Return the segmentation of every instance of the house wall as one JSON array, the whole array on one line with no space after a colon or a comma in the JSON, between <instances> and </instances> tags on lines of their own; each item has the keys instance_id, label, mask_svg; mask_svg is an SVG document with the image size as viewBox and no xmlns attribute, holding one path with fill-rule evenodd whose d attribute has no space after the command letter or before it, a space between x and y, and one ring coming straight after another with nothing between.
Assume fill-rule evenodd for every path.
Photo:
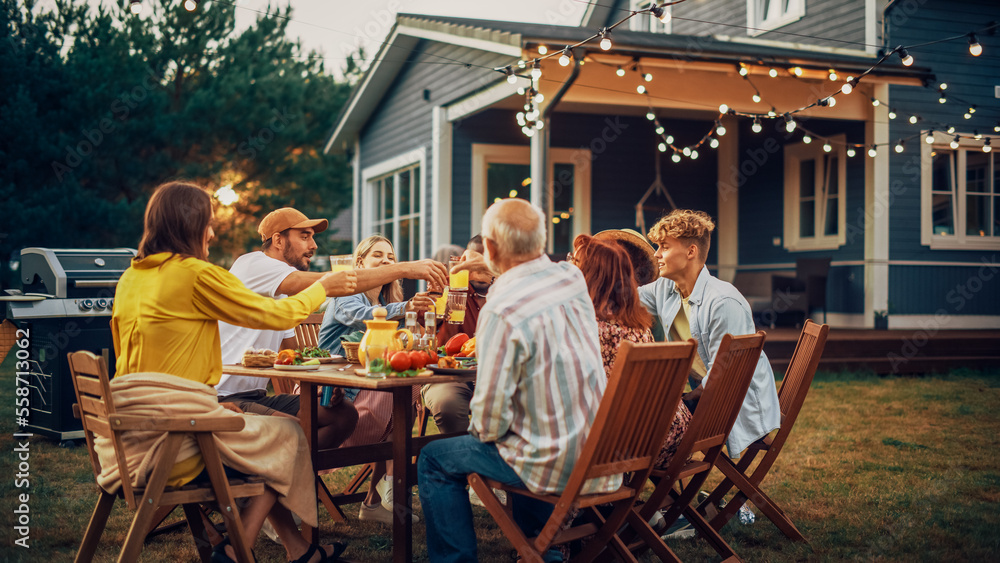
<instances>
[{"instance_id":1,"label":"house wall","mask_svg":"<svg viewBox=\"0 0 1000 563\"><path fill-rule=\"evenodd\" d=\"M865 34L865 0L806 0L806 15L799 20L755 37L759 39L840 48L864 50ZM683 35L722 35L740 38L749 37L747 27L747 0L723 0L707 2L684 2L673 7L673 33Z\"/></svg>"},{"instance_id":2,"label":"house wall","mask_svg":"<svg viewBox=\"0 0 1000 563\"><path fill-rule=\"evenodd\" d=\"M739 191L739 262L741 269L784 269L793 272L796 258L831 257L833 261L827 283L828 310L832 312L861 313L864 305L863 267L859 264L864 258L863 220L865 187L865 168L862 153L847 160L846 197L847 241L839 249L807 252L790 252L783 247L784 144L801 142L802 132L786 133L782 119L763 123L765 129L760 133L752 133L748 120L741 120L739 130L740 149L737 180ZM799 124L820 137L844 134L848 143L864 143L864 123L830 120L812 119Z\"/></svg>"},{"instance_id":3,"label":"house wall","mask_svg":"<svg viewBox=\"0 0 1000 563\"><path fill-rule=\"evenodd\" d=\"M913 50L914 66L930 68L937 81L928 88L893 86L889 88L890 104L900 115L890 123L890 140L908 138L905 153L890 155L890 201L887 207L890 224L890 271L889 290L890 314L933 314L941 311L959 315L1000 315L1000 272L978 266L947 266L948 262L1000 264L1000 243L992 250L936 250L921 244L921 180L919 147L923 136L912 137L933 128L942 131L949 125L957 126L957 132L968 135L977 132L993 137L994 144L1000 145L1000 135L993 130L1000 120L1000 101L995 96L994 87L1000 84L1000 35L981 35L979 39L984 48L984 54L976 58L969 54L967 40L963 38ZM887 33L890 45L923 43L935 39L964 34L1000 19L1000 3L992 0L965 1L925 0L889 10ZM939 104L937 86L941 82L948 83L948 103ZM974 103L979 110L967 121L962 114ZM923 118L917 125L910 125L905 119L914 114ZM960 288L968 286L964 297Z\"/></svg>"},{"instance_id":4,"label":"house wall","mask_svg":"<svg viewBox=\"0 0 1000 563\"><path fill-rule=\"evenodd\" d=\"M635 228L635 206L655 178L654 157L661 157L662 179L677 206L704 210L713 216L717 215L716 192L716 152L706 146L699 149L700 157L696 160L686 159L678 164L672 163L667 155L657 152L657 137L651 123L643 117L565 113L556 112L549 125L551 136L550 145L554 148L581 148L591 151L591 232L619 228ZM476 143L528 145L528 140L520 131L512 111L495 109L484 111L455 125L453 136L452 213L452 242L463 245L471 235L472 145ZM678 147L696 142L712 122L689 120L663 120L664 127L675 136ZM713 241L708 263L715 263L715 245ZM667 203L661 199L650 199L651 203ZM647 228L652 226L652 218L647 220Z\"/></svg>"},{"instance_id":5,"label":"house wall","mask_svg":"<svg viewBox=\"0 0 1000 563\"><path fill-rule=\"evenodd\" d=\"M426 147L428 156L421 178L421 188L427 194L423 225L426 240L430 241L434 220L428 220L433 198L431 189L433 140L432 135L432 107L443 105L495 83L500 75L483 69L509 64L510 57L459 46L421 41L408 57L412 62L400 72L360 134L360 168L366 168L421 147ZM472 67L446 63L454 60L468 62ZM434 248L423 248L424 257L428 257L434 252ZM368 210L360 209L363 218ZM361 207L363 202L354 202Z\"/></svg>"}]
</instances>

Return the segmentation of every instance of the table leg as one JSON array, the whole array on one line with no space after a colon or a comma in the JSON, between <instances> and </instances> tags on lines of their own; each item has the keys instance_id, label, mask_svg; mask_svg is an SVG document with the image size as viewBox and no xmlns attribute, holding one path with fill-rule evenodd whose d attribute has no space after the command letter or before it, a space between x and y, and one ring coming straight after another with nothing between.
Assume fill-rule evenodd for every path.
<instances>
[{"instance_id":1,"label":"table leg","mask_svg":"<svg viewBox=\"0 0 1000 563\"><path fill-rule=\"evenodd\" d=\"M392 432L393 454L393 504L394 508L393 535L393 561L397 563L407 563L412 561L412 523L411 490L413 485L410 476L412 442L411 437L413 420L412 415L412 389L408 387L397 387L392 389L393 401L393 428Z\"/></svg>"},{"instance_id":2,"label":"table leg","mask_svg":"<svg viewBox=\"0 0 1000 563\"><path fill-rule=\"evenodd\" d=\"M300 384L300 407L299 418L308 443L312 462L315 469L317 461L317 420L316 397L317 384L303 381ZM318 529L303 523L302 530L305 539L315 545L319 545L319 536ZM318 474L314 477L319 481L320 478ZM313 489L318 490L318 482Z\"/></svg>"}]
</instances>

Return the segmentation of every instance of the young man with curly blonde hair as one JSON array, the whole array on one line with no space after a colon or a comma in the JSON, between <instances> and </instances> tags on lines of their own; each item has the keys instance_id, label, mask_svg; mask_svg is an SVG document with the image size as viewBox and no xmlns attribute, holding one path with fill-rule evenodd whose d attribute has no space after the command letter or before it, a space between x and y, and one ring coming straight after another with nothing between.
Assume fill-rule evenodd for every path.
<instances>
[{"instance_id":1,"label":"young man with curly blonde hair","mask_svg":"<svg viewBox=\"0 0 1000 563\"><path fill-rule=\"evenodd\" d=\"M658 246L655 256L660 279L639 288L640 301L659 320L668 339L672 341L693 338L697 341L698 354L690 378L692 390L685 398L692 403L699 398L723 336L728 333L735 335L753 334L755 329L749 304L734 286L711 275L705 265L715 224L709 215L701 211L677 209L660 219L650 230L647 237ZM735 424L727 440L727 449L731 457L738 457L743 449L780 426L780 412L773 373L766 357L762 352L752 381Z\"/></svg>"}]
</instances>

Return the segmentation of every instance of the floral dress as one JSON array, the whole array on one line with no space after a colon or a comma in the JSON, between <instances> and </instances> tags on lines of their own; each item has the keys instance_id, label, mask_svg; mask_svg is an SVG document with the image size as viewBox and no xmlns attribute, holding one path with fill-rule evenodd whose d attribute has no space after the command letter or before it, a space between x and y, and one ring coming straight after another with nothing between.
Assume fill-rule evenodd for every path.
<instances>
[{"instance_id":1,"label":"floral dress","mask_svg":"<svg viewBox=\"0 0 1000 563\"><path fill-rule=\"evenodd\" d=\"M606 375L610 378L619 347L623 341L630 341L636 343L647 343L655 341L650 329L638 329L624 326L615 321L602 321L598 321L601 350ZM688 427L691 419L691 413L682 401L678 406L669 431L656 460L655 467L661 469L667 466L675 453L680 441Z\"/></svg>"}]
</instances>

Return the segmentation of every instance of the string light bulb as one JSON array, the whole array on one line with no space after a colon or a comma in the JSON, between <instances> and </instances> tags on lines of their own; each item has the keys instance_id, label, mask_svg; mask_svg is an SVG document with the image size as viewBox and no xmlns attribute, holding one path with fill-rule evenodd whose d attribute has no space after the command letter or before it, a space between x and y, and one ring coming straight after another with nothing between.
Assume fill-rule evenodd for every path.
<instances>
[{"instance_id":1,"label":"string light bulb","mask_svg":"<svg viewBox=\"0 0 1000 563\"><path fill-rule=\"evenodd\" d=\"M803 69L801 67L797 66L791 69L792 74L793 74L797 77L801 77L803 73Z\"/></svg>"},{"instance_id":2,"label":"string light bulb","mask_svg":"<svg viewBox=\"0 0 1000 563\"><path fill-rule=\"evenodd\" d=\"M518 66L518 68L522 69L526 68L526 61L522 60L519 60L517 64Z\"/></svg>"},{"instance_id":3,"label":"string light bulb","mask_svg":"<svg viewBox=\"0 0 1000 563\"><path fill-rule=\"evenodd\" d=\"M729 112L729 108L727 104L724 103L720 105L718 109L720 114L726 114Z\"/></svg>"},{"instance_id":4,"label":"string light bulb","mask_svg":"<svg viewBox=\"0 0 1000 563\"><path fill-rule=\"evenodd\" d=\"M982 149L984 153L988 153L991 152L992 148L990 143L991 139L990 138L986 138L983 145Z\"/></svg>"},{"instance_id":5,"label":"string light bulb","mask_svg":"<svg viewBox=\"0 0 1000 563\"><path fill-rule=\"evenodd\" d=\"M868 156L874 159L877 155L877 145L873 144L869 149L868 152Z\"/></svg>"},{"instance_id":6,"label":"string light bulb","mask_svg":"<svg viewBox=\"0 0 1000 563\"><path fill-rule=\"evenodd\" d=\"M740 63L739 74L740 76L745 77L749 74L749 72L748 68L744 63Z\"/></svg>"},{"instance_id":7,"label":"string light bulb","mask_svg":"<svg viewBox=\"0 0 1000 563\"><path fill-rule=\"evenodd\" d=\"M847 80L841 89L841 92L846 95L850 94L856 86L859 81L850 75Z\"/></svg>"},{"instance_id":8,"label":"string light bulb","mask_svg":"<svg viewBox=\"0 0 1000 563\"><path fill-rule=\"evenodd\" d=\"M709 143L709 146L714 149L718 147L720 143L718 138L712 137Z\"/></svg>"},{"instance_id":9,"label":"string light bulb","mask_svg":"<svg viewBox=\"0 0 1000 563\"><path fill-rule=\"evenodd\" d=\"M761 101L761 97L759 94L755 93L754 95L753 93L752 99L754 103L760 103Z\"/></svg>"},{"instance_id":10,"label":"string light bulb","mask_svg":"<svg viewBox=\"0 0 1000 563\"><path fill-rule=\"evenodd\" d=\"M807 134L805 134L802 140L804 144L811 144L812 140L811 136Z\"/></svg>"},{"instance_id":11,"label":"string light bulb","mask_svg":"<svg viewBox=\"0 0 1000 563\"><path fill-rule=\"evenodd\" d=\"M904 146L904 142L901 138L895 146L894 149L896 153L903 153L905 149Z\"/></svg>"},{"instance_id":12,"label":"string light bulb","mask_svg":"<svg viewBox=\"0 0 1000 563\"><path fill-rule=\"evenodd\" d=\"M720 137L725 135L726 133L726 129L721 123L717 121L716 124L717 124L716 129L716 134Z\"/></svg>"},{"instance_id":13,"label":"string light bulb","mask_svg":"<svg viewBox=\"0 0 1000 563\"><path fill-rule=\"evenodd\" d=\"M823 148L824 152L828 153L832 151L832 146L829 142L825 142L823 146Z\"/></svg>"},{"instance_id":14,"label":"string light bulb","mask_svg":"<svg viewBox=\"0 0 1000 563\"><path fill-rule=\"evenodd\" d=\"M671 135L667 135L665 139L666 143L671 144L675 143L674 142L674 137Z\"/></svg>"},{"instance_id":15,"label":"string light bulb","mask_svg":"<svg viewBox=\"0 0 1000 563\"><path fill-rule=\"evenodd\" d=\"M692 160L694 160L698 158L699 154L697 150L691 150L689 155Z\"/></svg>"},{"instance_id":16,"label":"string light bulb","mask_svg":"<svg viewBox=\"0 0 1000 563\"><path fill-rule=\"evenodd\" d=\"M994 127L994 131L996 132L1000 132L1000 121L998 121L996 125Z\"/></svg>"},{"instance_id":17,"label":"string light bulb","mask_svg":"<svg viewBox=\"0 0 1000 563\"><path fill-rule=\"evenodd\" d=\"M612 48L612 43L610 35L610 31L606 29L602 33L602 38L599 45L602 50L607 51Z\"/></svg>"},{"instance_id":18,"label":"string light bulb","mask_svg":"<svg viewBox=\"0 0 1000 563\"><path fill-rule=\"evenodd\" d=\"M751 128L754 133L760 133L762 130L762 126L758 117L755 117L752 125Z\"/></svg>"},{"instance_id":19,"label":"string light bulb","mask_svg":"<svg viewBox=\"0 0 1000 563\"><path fill-rule=\"evenodd\" d=\"M969 51L971 55L977 57L981 55L983 51L983 49L976 36L975 33L969 33Z\"/></svg>"},{"instance_id":20,"label":"string light bulb","mask_svg":"<svg viewBox=\"0 0 1000 563\"><path fill-rule=\"evenodd\" d=\"M909 119L909 123L912 124L916 124L919 120L920 118L916 115L911 115L911 117Z\"/></svg>"},{"instance_id":21,"label":"string light bulb","mask_svg":"<svg viewBox=\"0 0 1000 563\"><path fill-rule=\"evenodd\" d=\"M949 144L950 148L954 149L958 149L959 147L960 142L960 138L957 134Z\"/></svg>"},{"instance_id":22,"label":"string light bulb","mask_svg":"<svg viewBox=\"0 0 1000 563\"><path fill-rule=\"evenodd\" d=\"M835 70L833 69L829 69L828 74L829 72L828 76L830 81L836 81L838 80L838 76Z\"/></svg>"},{"instance_id":23,"label":"string light bulb","mask_svg":"<svg viewBox=\"0 0 1000 563\"><path fill-rule=\"evenodd\" d=\"M641 85L638 85L636 89L639 94L645 94L647 90L646 89L644 85L640 84Z\"/></svg>"},{"instance_id":24,"label":"string light bulb","mask_svg":"<svg viewBox=\"0 0 1000 563\"><path fill-rule=\"evenodd\" d=\"M660 152L665 152L667 148L667 146L666 144L661 142L661 143L658 144L658 147L657 147Z\"/></svg>"},{"instance_id":25,"label":"string light bulb","mask_svg":"<svg viewBox=\"0 0 1000 563\"><path fill-rule=\"evenodd\" d=\"M544 56L548 53L548 49L546 45L542 44L538 46L537 51L539 54Z\"/></svg>"},{"instance_id":26,"label":"string light bulb","mask_svg":"<svg viewBox=\"0 0 1000 563\"><path fill-rule=\"evenodd\" d=\"M513 70L511 66L507 66L504 71L507 77L507 82L510 84L515 84L517 81L517 77Z\"/></svg>"},{"instance_id":27,"label":"string light bulb","mask_svg":"<svg viewBox=\"0 0 1000 563\"><path fill-rule=\"evenodd\" d=\"M947 100L945 91L943 90L939 92L939 103L942 104L946 103Z\"/></svg>"},{"instance_id":28,"label":"string light bulb","mask_svg":"<svg viewBox=\"0 0 1000 563\"><path fill-rule=\"evenodd\" d=\"M973 138L976 140L981 140L983 136L983 135L976 130L974 130L973 134Z\"/></svg>"},{"instance_id":29,"label":"string light bulb","mask_svg":"<svg viewBox=\"0 0 1000 563\"><path fill-rule=\"evenodd\" d=\"M892 120L896 119L897 115L894 109L890 108L888 115L888 119Z\"/></svg>"},{"instance_id":30,"label":"string light bulb","mask_svg":"<svg viewBox=\"0 0 1000 563\"><path fill-rule=\"evenodd\" d=\"M655 131L658 135L662 135L665 131L664 127L661 125L657 125Z\"/></svg>"},{"instance_id":31,"label":"string light bulb","mask_svg":"<svg viewBox=\"0 0 1000 563\"><path fill-rule=\"evenodd\" d=\"M939 89L942 90L947 90L948 86L948 84L944 82L943 82L939 84Z\"/></svg>"},{"instance_id":32,"label":"string light bulb","mask_svg":"<svg viewBox=\"0 0 1000 563\"><path fill-rule=\"evenodd\" d=\"M648 111L646 115L647 120L652 121L654 121L656 118L655 114L651 111Z\"/></svg>"},{"instance_id":33,"label":"string light bulb","mask_svg":"<svg viewBox=\"0 0 1000 563\"><path fill-rule=\"evenodd\" d=\"M689 156L691 155L692 149L689 147L684 147L683 151L684 156Z\"/></svg>"},{"instance_id":34,"label":"string light bulb","mask_svg":"<svg viewBox=\"0 0 1000 563\"><path fill-rule=\"evenodd\" d=\"M650 9L651 14L659 20L664 24L666 24L670 22L672 18L671 12L663 7L654 5Z\"/></svg>"},{"instance_id":35,"label":"string light bulb","mask_svg":"<svg viewBox=\"0 0 1000 563\"><path fill-rule=\"evenodd\" d=\"M196 10L198 6L198 0L185 0L183 5L188 12L192 12Z\"/></svg>"},{"instance_id":36,"label":"string light bulb","mask_svg":"<svg viewBox=\"0 0 1000 563\"><path fill-rule=\"evenodd\" d=\"M540 62L536 60L532 63L531 75L532 79L537 80L541 78L542 72L540 66Z\"/></svg>"},{"instance_id":37,"label":"string light bulb","mask_svg":"<svg viewBox=\"0 0 1000 563\"><path fill-rule=\"evenodd\" d=\"M141 12L142 8L141 0L130 0L130 4L129 9L132 14L137 16Z\"/></svg>"},{"instance_id":38,"label":"string light bulb","mask_svg":"<svg viewBox=\"0 0 1000 563\"><path fill-rule=\"evenodd\" d=\"M912 65L914 61L913 57L912 57L904 47L900 46L897 49L897 53L900 58L903 65L908 67Z\"/></svg>"},{"instance_id":39,"label":"string light bulb","mask_svg":"<svg viewBox=\"0 0 1000 563\"><path fill-rule=\"evenodd\" d=\"M881 103L879 100L873 97L872 96L871 101L873 107L878 107Z\"/></svg>"},{"instance_id":40,"label":"string light bulb","mask_svg":"<svg viewBox=\"0 0 1000 563\"><path fill-rule=\"evenodd\" d=\"M625 74L625 70L620 66L618 66L616 71L616 75L620 77L623 77Z\"/></svg>"},{"instance_id":41,"label":"string light bulb","mask_svg":"<svg viewBox=\"0 0 1000 563\"><path fill-rule=\"evenodd\" d=\"M947 129L947 133L950 134L954 134L956 130L957 129L953 126L949 126Z\"/></svg>"},{"instance_id":42,"label":"string light bulb","mask_svg":"<svg viewBox=\"0 0 1000 563\"><path fill-rule=\"evenodd\" d=\"M565 67L569 65L571 61L571 59L566 50L564 49L558 60L558 62L561 66Z\"/></svg>"},{"instance_id":43,"label":"string light bulb","mask_svg":"<svg viewBox=\"0 0 1000 563\"><path fill-rule=\"evenodd\" d=\"M770 68L768 72L768 74L771 78L775 78L779 75L778 74L777 70L774 68Z\"/></svg>"},{"instance_id":44,"label":"string light bulb","mask_svg":"<svg viewBox=\"0 0 1000 563\"><path fill-rule=\"evenodd\" d=\"M544 95L541 93L537 93L534 97L533 99L535 103L540 104L544 102Z\"/></svg>"},{"instance_id":45,"label":"string light bulb","mask_svg":"<svg viewBox=\"0 0 1000 563\"><path fill-rule=\"evenodd\" d=\"M854 147L848 147L846 151L846 155L849 157L853 157L856 155L856 151Z\"/></svg>"},{"instance_id":46,"label":"string light bulb","mask_svg":"<svg viewBox=\"0 0 1000 563\"><path fill-rule=\"evenodd\" d=\"M647 82L651 82L653 79L653 75L650 73L645 73L643 76L644 80Z\"/></svg>"},{"instance_id":47,"label":"string light bulb","mask_svg":"<svg viewBox=\"0 0 1000 563\"><path fill-rule=\"evenodd\" d=\"M928 144L933 144L935 140L934 131L930 130L927 134L925 138L925 142Z\"/></svg>"},{"instance_id":48,"label":"string light bulb","mask_svg":"<svg viewBox=\"0 0 1000 563\"><path fill-rule=\"evenodd\" d=\"M784 116L785 121L785 125L786 131L790 133L794 131L796 124L790 113L789 115L787 112Z\"/></svg>"},{"instance_id":49,"label":"string light bulb","mask_svg":"<svg viewBox=\"0 0 1000 563\"><path fill-rule=\"evenodd\" d=\"M681 160L681 155L676 152L674 152L671 157L671 160L675 163L679 163Z\"/></svg>"}]
</instances>

